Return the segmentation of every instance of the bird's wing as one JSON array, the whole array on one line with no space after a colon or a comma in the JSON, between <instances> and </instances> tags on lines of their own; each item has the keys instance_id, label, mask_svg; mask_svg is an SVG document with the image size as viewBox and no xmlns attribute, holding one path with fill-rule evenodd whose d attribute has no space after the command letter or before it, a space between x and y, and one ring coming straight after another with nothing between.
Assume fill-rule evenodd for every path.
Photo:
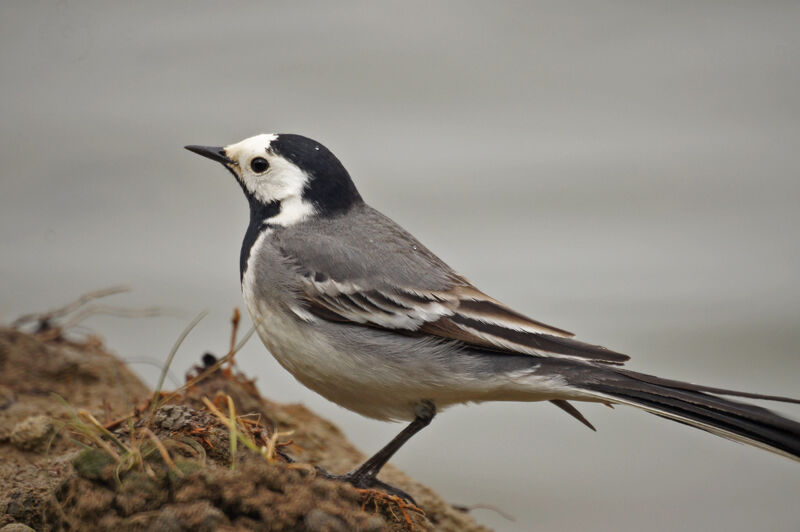
<instances>
[{"instance_id":1,"label":"bird's wing","mask_svg":"<svg viewBox=\"0 0 800 532\"><path fill-rule=\"evenodd\" d=\"M365 206L366 211L351 216L346 227L336 225L345 221L325 221L311 227L285 231L277 237L281 251L297 268L300 292L309 312L318 318L373 327L405 334L424 334L461 342L467 345L495 351L546 356L573 357L611 364L623 364L630 357L601 347L573 340L572 333L529 318L480 291L388 218Z\"/></svg>"}]
</instances>

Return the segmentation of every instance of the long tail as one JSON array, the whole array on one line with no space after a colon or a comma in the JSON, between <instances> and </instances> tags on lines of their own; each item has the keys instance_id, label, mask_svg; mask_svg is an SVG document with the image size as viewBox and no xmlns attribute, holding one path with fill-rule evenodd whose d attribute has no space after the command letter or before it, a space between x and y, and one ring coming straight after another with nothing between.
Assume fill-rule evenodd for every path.
<instances>
[{"instance_id":1,"label":"long tail","mask_svg":"<svg viewBox=\"0 0 800 532\"><path fill-rule=\"evenodd\" d=\"M800 403L798 399L748 393L703 386L651 376L619 368L591 366L582 364L558 369L559 373L564 376L569 384L579 389L581 393L602 402L625 404L637 407L659 416L692 426L731 440L755 446L800 461L800 423L784 417L767 409L721 397L726 395L792 403Z\"/></svg>"}]
</instances>

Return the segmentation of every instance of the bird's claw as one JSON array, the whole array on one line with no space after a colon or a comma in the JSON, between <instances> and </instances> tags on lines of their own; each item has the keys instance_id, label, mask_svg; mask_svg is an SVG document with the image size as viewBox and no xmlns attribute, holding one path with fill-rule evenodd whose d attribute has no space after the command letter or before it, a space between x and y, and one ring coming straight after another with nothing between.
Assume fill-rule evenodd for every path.
<instances>
[{"instance_id":1,"label":"bird's claw","mask_svg":"<svg viewBox=\"0 0 800 532\"><path fill-rule=\"evenodd\" d=\"M416 506L418 506L415 500L409 494L402 490L379 480L375 476L365 475L359 475L352 472L342 475L335 475L329 472L320 466L316 466L316 470L318 474L325 478L349 483L357 489L372 490L381 491L389 495L398 497Z\"/></svg>"}]
</instances>

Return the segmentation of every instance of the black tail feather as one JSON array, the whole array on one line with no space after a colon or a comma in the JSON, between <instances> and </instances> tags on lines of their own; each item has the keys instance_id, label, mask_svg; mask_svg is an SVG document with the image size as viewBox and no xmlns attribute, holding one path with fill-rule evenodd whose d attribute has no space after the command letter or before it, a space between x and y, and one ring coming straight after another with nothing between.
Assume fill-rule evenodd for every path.
<instances>
[{"instance_id":1,"label":"black tail feather","mask_svg":"<svg viewBox=\"0 0 800 532\"><path fill-rule=\"evenodd\" d=\"M795 403L800 403L800 400L774 396L755 394L702 386L651 376L617 368L588 367L584 366L576 371L564 373L571 384L599 400L626 404L638 407L657 415L699 428L729 439L763 448L795 459L800 461L800 423L784 417L765 408L728 399L718 395L728 395Z\"/></svg>"},{"instance_id":2,"label":"black tail feather","mask_svg":"<svg viewBox=\"0 0 800 532\"><path fill-rule=\"evenodd\" d=\"M741 397L755 399L791 403L800 404L800 399L796 399L782 396L759 394L694 384L670 379L666 379L636 372L620 368L616 368L616 372L644 382L686 390L707 392L712 394Z\"/></svg>"},{"instance_id":3,"label":"black tail feather","mask_svg":"<svg viewBox=\"0 0 800 532\"><path fill-rule=\"evenodd\" d=\"M579 421L594 432L596 429L575 406L565 400L551 400L550 402L564 411Z\"/></svg>"}]
</instances>

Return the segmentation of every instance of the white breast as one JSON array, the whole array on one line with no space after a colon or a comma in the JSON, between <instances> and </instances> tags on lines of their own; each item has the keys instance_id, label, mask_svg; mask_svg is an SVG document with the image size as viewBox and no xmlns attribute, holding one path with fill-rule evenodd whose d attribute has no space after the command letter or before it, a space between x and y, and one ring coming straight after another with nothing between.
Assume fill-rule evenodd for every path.
<instances>
[{"instance_id":1,"label":"white breast","mask_svg":"<svg viewBox=\"0 0 800 532\"><path fill-rule=\"evenodd\" d=\"M244 300L259 335L264 343L279 362L298 378L307 373L314 373L318 363L321 345L312 328L308 328L308 322L315 318L299 307L292 304L288 286L285 298L277 298L278 294L284 295L280 286L276 285L270 290L264 290L264 287L256 287L259 257L266 238L270 236L271 230L267 229L260 234L253 246L242 281L242 291ZM265 298L262 294L271 292L276 294L276 298Z\"/></svg>"},{"instance_id":2,"label":"white breast","mask_svg":"<svg viewBox=\"0 0 800 532\"><path fill-rule=\"evenodd\" d=\"M266 268L266 263L259 264L259 259L270 250L264 249L264 242L270 233L268 229L258 237L248 261L242 284L243 298L260 337L275 359L301 383L332 401L345 407L373 417L386 417L380 413L366 411L377 406L369 391L370 376L359 372L369 367L353 359L353 354L339 350L318 327L317 319L302 308L292 297L288 287L273 286L266 291L263 286L255 287L256 282L270 282L269 271L262 271L257 277L258 268ZM276 297L269 298L264 295L272 291Z\"/></svg>"}]
</instances>

